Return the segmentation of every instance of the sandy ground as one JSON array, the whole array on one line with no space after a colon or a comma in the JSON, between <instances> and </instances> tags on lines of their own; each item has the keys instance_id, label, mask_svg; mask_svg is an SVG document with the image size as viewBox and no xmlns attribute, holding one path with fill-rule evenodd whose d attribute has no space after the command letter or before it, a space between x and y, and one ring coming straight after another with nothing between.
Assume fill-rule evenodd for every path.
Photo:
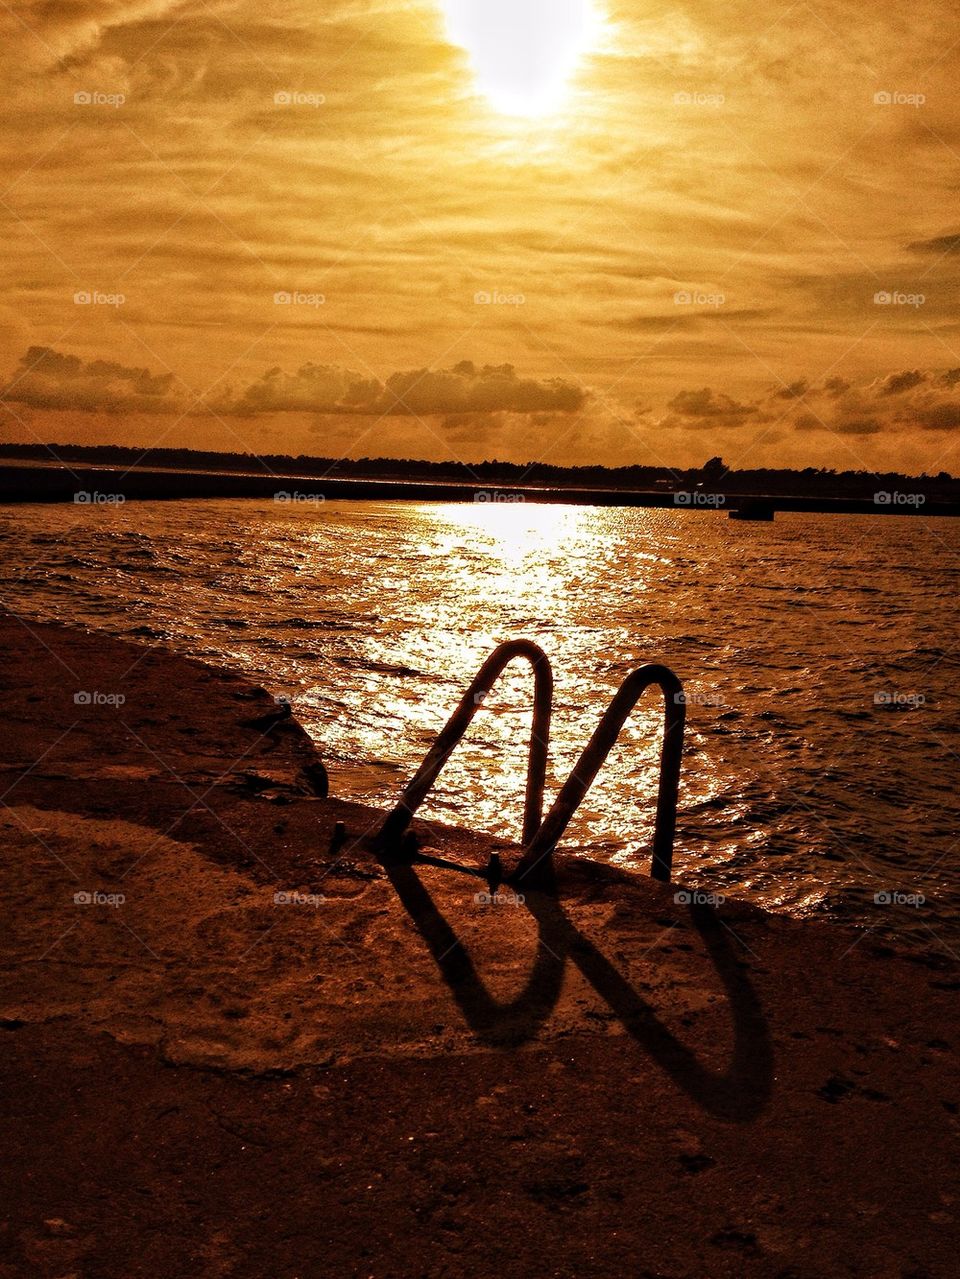
<instances>
[{"instance_id":1,"label":"sandy ground","mask_svg":"<svg viewBox=\"0 0 960 1279\"><path fill-rule=\"evenodd\" d=\"M317 1276L607 1276L921 1279L955 1274L960 1231L956 1006L960 974L941 957L901 956L855 931L771 917L740 902L703 907L675 901L677 888L564 859L555 891L482 904L483 879L429 866L383 867L368 847L381 814L323 797L323 774L308 738L265 691L162 650L1 618L0 878L5 924L0 951L0 1033L3 1093L0 1276L313 1278ZM480 866L490 850L484 838L418 823L420 842L443 857ZM346 844L331 852L335 821L347 826Z\"/></svg>"}]
</instances>

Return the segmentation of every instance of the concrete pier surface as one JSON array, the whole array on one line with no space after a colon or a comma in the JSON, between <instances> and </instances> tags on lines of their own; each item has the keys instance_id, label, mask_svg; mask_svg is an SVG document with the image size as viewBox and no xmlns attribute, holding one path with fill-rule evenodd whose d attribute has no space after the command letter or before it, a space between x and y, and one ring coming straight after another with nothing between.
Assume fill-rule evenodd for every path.
<instances>
[{"instance_id":1,"label":"concrete pier surface","mask_svg":"<svg viewBox=\"0 0 960 1279\"><path fill-rule=\"evenodd\" d=\"M744 903L683 901L683 849L678 849L672 886L561 855L553 891L488 891L484 879L429 865L384 866L370 847L383 813L325 796L324 772L310 739L265 688L155 648L1 615L0 878L5 923L0 944L0 1278L100 1279L538 1276L933 1279L955 1274L960 1232L957 968L943 956L901 953L861 931L770 915ZM489 838L416 820L419 845L436 857L479 868L494 846Z\"/></svg>"}]
</instances>

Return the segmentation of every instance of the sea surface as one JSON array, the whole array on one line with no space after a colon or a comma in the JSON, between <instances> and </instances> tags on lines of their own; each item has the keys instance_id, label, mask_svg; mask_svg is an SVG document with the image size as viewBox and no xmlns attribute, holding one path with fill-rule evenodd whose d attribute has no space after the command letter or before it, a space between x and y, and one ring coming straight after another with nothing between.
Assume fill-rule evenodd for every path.
<instances>
[{"instance_id":1,"label":"sea surface","mask_svg":"<svg viewBox=\"0 0 960 1279\"><path fill-rule=\"evenodd\" d=\"M524 636L542 645L554 665L556 691L547 802L563 781L623 678L644 662L666 662L685 682L688 722L675 867L677 880L708 892L746 897L774 910L846 921L926 951L960 957L960 521L886 516L779 515L772 524L736 523L717 512L605 509L496 501L458 505L348 502L188 501L113 505L0 507L0 602L28 618L63 621L233 666L291 704L327 761L334 794L385 806L394 803L485 657L502 641ZM519 838L532 684L529 667L516 663L487 697L421 815ZM652 689L641 703L565 836L564 845L592 857L647 869L657 780L662 704Z\"/></svg>"}]
</instances>

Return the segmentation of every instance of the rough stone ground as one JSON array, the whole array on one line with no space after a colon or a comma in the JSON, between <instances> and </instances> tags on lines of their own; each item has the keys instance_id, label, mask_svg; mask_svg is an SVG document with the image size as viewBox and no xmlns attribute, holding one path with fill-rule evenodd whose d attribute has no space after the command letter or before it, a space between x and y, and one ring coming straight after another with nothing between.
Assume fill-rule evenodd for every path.
<instances>
[{"instance_id":1,"label":"rough stone ground","mask_svg":"<svg viewBox=\"0 0 960 1279\"><path fill-rule=\"evenodd\" d=\"M4 661L0 701L0 887L5 925L0 950L0 1277L310 1279L322 1276L607 1276L921 1279L955 1274L958 1227L957 973L942 958L900 955L851 930L772 917L741 903L694 907L675 900L676 888L564 859L555 893L527 892L525 904L478 904L484 880L432 866L383 867L368 847L380 813L318 796L323 780L310 741L269 695L234 676L146 647L0 617ZM421 844L466 866L483 864L491 846L482 837L417 823ZM335 821L347 825L347 843L330 852ZM78 705L78 691L126 699Z\"/></svg>"}]
</instances>

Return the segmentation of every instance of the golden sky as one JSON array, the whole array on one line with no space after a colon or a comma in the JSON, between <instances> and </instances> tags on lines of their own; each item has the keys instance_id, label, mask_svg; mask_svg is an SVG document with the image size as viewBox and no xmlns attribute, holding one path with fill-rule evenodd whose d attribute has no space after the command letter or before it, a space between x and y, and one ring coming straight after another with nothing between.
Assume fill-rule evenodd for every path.
<instances>
[{"instance_id":1,"label":"golden sky","mask_svg":"<svg viewBox=\"0 0 960 1279\"><path fill-rule=\"evenodd\" d=\"M842 0L766 6L734 0L665 6L640 0L180 0L15 0L0 7L2 284L0 314L0 439L190 445L254 452L691 465L720 452L731 466L801 465L960 472L960 208L960 33L955 6L928 0L874 7Z\"/></svg>"}]
</instances>

